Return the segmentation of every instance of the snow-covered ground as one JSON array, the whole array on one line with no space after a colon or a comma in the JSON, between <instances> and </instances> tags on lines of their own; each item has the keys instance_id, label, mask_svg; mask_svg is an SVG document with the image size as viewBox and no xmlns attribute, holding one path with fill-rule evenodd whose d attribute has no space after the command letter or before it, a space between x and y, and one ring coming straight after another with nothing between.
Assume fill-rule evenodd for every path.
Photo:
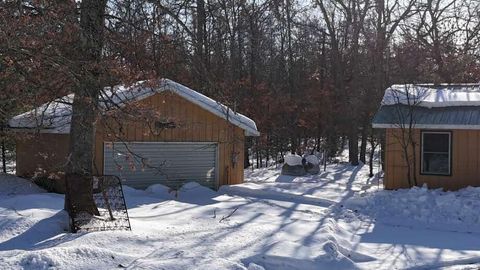
<instances>
[{"instance_id":1,"label":"snow-covered ground","mask_svg":"<svg viewBox=\"0 0 480 270\"><path fill-rule=\"evenodd\" d=\"M342 164L333 164L316 176L294 177L280 176L280 169L272 168L246 171L246 183L222 188L217 192L190 183L174 194L159 184L144 191L124 188L133 231L100 232L76 234L67 233L67 219L63 207L63 196L44 192L19 178L0 176L0 269L247 269L252 270L277 269L477 269L480 265L480 188L470 188L457 192L432 191L421 188L396 191L383 191L377 178L368 178L368 166L353 167Z\"/></svg>"}]
</instances>

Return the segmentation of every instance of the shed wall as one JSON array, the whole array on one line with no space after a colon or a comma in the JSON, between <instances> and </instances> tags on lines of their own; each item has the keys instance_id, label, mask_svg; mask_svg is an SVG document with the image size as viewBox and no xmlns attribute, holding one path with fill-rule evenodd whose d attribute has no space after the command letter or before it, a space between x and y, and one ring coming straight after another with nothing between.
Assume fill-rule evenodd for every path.
<instances>
[{"instance_id":1,"label":"shed wall","mask_svg":"<svg viewBox=\"0 0 480 270\"><path fill-rule=\"evenodd\" d=\"M174 122L178 127L171 129L166 129L160 132L152 130L151 126L141 119L129 120L120 120L122 123L121 127L112 119L107 117L98 121L95 144L94 173L103 175L103 142L121 141L128 142L180 142L184 141L199 142L217 142L219 155L218 160L218 169L219 185L243 183L244 146L245 134L244 130L211 113L197 105L190 102L175 94L168 92L162 92L140 101L138 105L153 108L163 116ZM63 171L69 149L69 134L47 134L25 135L20 136L17 140L17 175L21 176L30 177L37 171L41 169L47 172L54 172Z\"/></svg>"},{"instance_id":2,"label":"shed wall","mask_svg":"<svg viewBox=\"0 0 480 270\"><path fill-rule=\"evenodd\" d=\"M18 136L16 140L16 172L18 176L32 177L36 172L40 173L44 171L52 172L55 171L62 171L67 159L69 146L69 136L64 134L35 134L37 135Z\"/></svg>"},{"instance_id":3,"label":"shed wall","mask_svg":"<svg viewBox=\"0 0 480 270\"><path fill-rule=\"evenodd\" d=\"M23 134L16 137L16 175L23 177L30 178L34 176L45 176L56 180L50 184L53 184L52 188L59 192L64 192L64 167L67 160L69 149L69 135L65 134L47 134L42 133L40 134L31 135Z\"/></svg>"},{"instance_id":4,"label":"shed wall","mask_svg":"<svg viewBox=\"0 0 480 270\"><path fill-rule=\"evenodd\" d=\"M476 130L447 130L452 132L452 159L451 176L446 176L424 175L420 174L420 166L421 162L420 151L421 129L415 129L413 134L417 144L416 151L416 165L415 172L417 179L418 185L427 184L429 188L443 188L447 190L455 190L469 186L480 186L480 131ZM385 177L384 184L386 189L409 188L407 173L408 171L404 156L404 152L401 147L401 129L386 129ZM413 152L412 149L409 150L410 156Z\"/></svg>"},{"instance_id":5,"label":"shed wall","mask_svg":"<svg viewBox=\"0 0 480 270\"><path fill-rule=\"evenodd\" d=\"M103 143L111 141L140 142L180 142L184 141L199 142L218 142L218 146L219 156L218 160L219 176L219 185L234 184L238 184L243 182L243 171L244 147L245 133L243 129L229 123L225 120L171 92L162 92L147 98L138 102L140 106L151 108L175 123L177 127L170 129L165 129L161 131L152 130L153 125L139 119L132 121L124 120L121 129L114 119L108 118L98 123L95 146L95 168L99 174L103 174Z\"/></svg>"}]
</instances>

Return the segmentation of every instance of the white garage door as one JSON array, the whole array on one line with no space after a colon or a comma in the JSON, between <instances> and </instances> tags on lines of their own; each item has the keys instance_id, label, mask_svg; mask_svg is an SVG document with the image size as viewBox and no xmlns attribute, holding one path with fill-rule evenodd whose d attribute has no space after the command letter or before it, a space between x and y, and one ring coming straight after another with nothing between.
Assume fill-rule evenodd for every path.
<instances>
[{"instance_id":1,"label":"white garage door","mask_svg":"<svg viewBox=\"0 0 480 270\"><path fill-rule=\"evenodd\" d=\"M104 143L104 175L117 175L122 179L124 184L136 188L145 188L153 184L162 184L170 187L176 189L186 182L194 181L205 186L212 188L216 188L217 184L217 144L213 143L183 142L168 143L166 142L134 142L130 143L117 142L113 143Z\"/></svg>"}]
</instances>

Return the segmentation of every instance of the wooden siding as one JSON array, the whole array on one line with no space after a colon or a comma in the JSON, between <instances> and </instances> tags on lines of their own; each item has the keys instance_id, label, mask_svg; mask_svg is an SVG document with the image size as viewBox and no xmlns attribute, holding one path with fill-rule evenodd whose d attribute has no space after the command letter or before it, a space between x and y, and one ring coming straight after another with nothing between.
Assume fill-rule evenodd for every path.
<instances>
[{"instance_id":1,"label":"wooden siding","mask_svg":"<svg viewBox=\"0 0 480 270\"><path fill-rule=\"evenodd\" d=\"M111 141L140 142L146 141L171 142L180 142L184 141L201 142L217 142L219 155L218 160L218 167L219 185L234 184L238 184L243 182L243 161L244 157L243 152L245 135L243 129L229 123L224 119L219 117L195 104L190 102L175 94L168 92L163 92L140 101L141 106L147 106L153 108L163 116L176 123L176 128L170 129L166 129L160 132L152 131L147 123L138 119L123 122L121 127L112 119L107 118L98 123L95 146L95 169L99 175L103 173L103 143Z\"/></svg>"},{"instance_id":2,"label":"wooden siding","mask_svg":"<svg viewBox=\"0 0 480 270\"><path fill-rule=\"evenodd\" d=\"M421 129L414 129L414 137L417 143L416 152L416 165L415 172L419 186L426 184L430 188L443 188L447 190L455 190L469 186L480 186L480 131L476 130L444 130L451 131L452 137L452 151L451 176L446 176L424 175L420 174L421 154L420 146L421 134ZM384 185L386 189L408 188L407 168L400 142L401 133L400 129L386 129L385 175ZM410 149L410 156L412 153L412 149Z\"/></svg>"},{"instance_id":3,"label":"wooden siding","mask_svg":"<svg viewBox=\"0 0 480 270\"><path fill-rule=\"evenodd\" d=\"M163 130L161 133L153 132L142 119L124 120L121 128L111 119L107 117L98 122L95 142L94 173L103 175L103 143L112 141L139 142L145 141L174 142L190 141L195 142L218 142L218 175L219 185L243 183L244 145L245 136L244 130L232 124L197 105L192 103L173 93L163 92L140 101L140 105L152 107L163 116L175 122L176 128ZM17 146L17 176L32 177L38 170L44 170L46 174L53 172L63 171L69 149L69 134L48 134L26 135L22 134L16 142ZM62 187L56 189L62 192Z\"/></svg>"},{"instance_id":4,"label":"wooden siding","mask_svg":"<svg viewBox=\"0 0 480 270\"><path fill-rule=\"evenodd\" d=\"M69 146L69 136L62 134L34 134L36 135L18 136L16 140L16 172L18 176L31 177L36 173L52 172L57 171L62 171L67 159Z\"/></svg>"},{"instance_id":5,"label":"wooden siding","mask_svg":"<svg viewBox=\"0 0 480 270\"><path fill-rule=\"evenodd\" d=\"M64 192L64 167L67 160L69 148L69 135L63 134L45 134L23 135L23 134L16 137L16 175L28 178L35 176L47 177L53 180L52 184L54 189L59 192Z\"/></svg>"}]
</instances>

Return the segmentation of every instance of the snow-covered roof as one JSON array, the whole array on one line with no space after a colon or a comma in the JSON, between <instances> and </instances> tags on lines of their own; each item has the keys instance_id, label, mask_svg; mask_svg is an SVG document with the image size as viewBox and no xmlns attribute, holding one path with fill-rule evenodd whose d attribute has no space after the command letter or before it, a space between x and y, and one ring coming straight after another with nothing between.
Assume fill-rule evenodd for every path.
<instances>
[{"instance_id":1,"label":"snow-covered roof","mask_svg":"<svg viewBox=\"0 0 480 270\"><path fill-rule=\"evenodd\" d=\"M401 85L397 84L386 89L381 106L373 118L372 123L372 128L398 128L409 124L413 124L415 128L436 129L480 129L480 84L409 84Z\"/></svg>"},{"instance_id":2,"label":"snow-covered roof","mask_svg":"<svg viewBox=\"0 0 480 270\"><path fill-rule=\"evenodd\" d=\"M130 86L119 85L112 88L106 88L100 96L100 106L106 109L114 108L118 106L122 106L129 102L141 100L160 92L169 91L178 95L191 102L245 130L247 136L257 136L260 134L253 120L243 115L236 112L224 105L183 85L168 79L161 79L154 83L143 81L138 82ZM70 131L70 124L72 112L72 102L75 95L71 94L55 100L25 113L13 117L9 122L9 127L14 129L31 130L38 130L43 133L53 133L68 134Z\"/></svg>"},{"instance_id":3,"label":"snow-covered roof","mask_svg":"<svg viewBox=\"0 0 480 270\"><path fill-rule=\"evenodd\" d=\"M382 105L395 105L399 104L408 105L412 105L430 108L435 107L466 106L480 106L480 84L396 84L386 89L382 102Z\"/></svg>"}]
</instances>

